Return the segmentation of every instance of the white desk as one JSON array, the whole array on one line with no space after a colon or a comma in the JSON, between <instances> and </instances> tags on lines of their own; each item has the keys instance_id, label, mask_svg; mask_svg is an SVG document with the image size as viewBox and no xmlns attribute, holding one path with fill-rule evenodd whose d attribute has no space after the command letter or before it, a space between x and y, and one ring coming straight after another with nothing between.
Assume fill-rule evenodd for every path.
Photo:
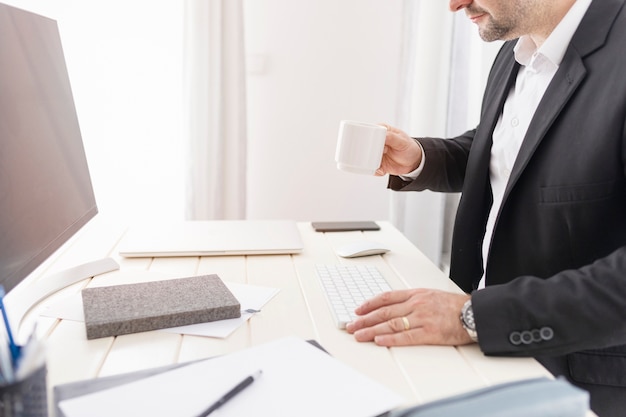
<instances>
[{"instance_id":1,"label":"white desk","mask_svg":"<svg viewBox=\"0 0 626 417\"><path fill-rule=\"evenodd\" d=\"M287 335L316 340L335 357L384 384L406 398L407 406L506 381L548 375L547 371L532 359L484 357L476 345L460 347L413 347L385 348L369 343L358 343L348 334L335 327L314 271L314 263L368 263L376 265L394 288L427 287L459 291L453 283L392 225L381 221L382 231L364 233L371 239L385 243L393 249L386 255L347 260L336 256L333 248L359 237L360 232L316 233L308 223L298 223L306 249L300 255L288 255L126 259L118 256L116 246L126 229L97 220L89 225L69 247L41 275L106 256L114 257L121 266L120 270L98 276L92 279L110 285L135 282L145 278L147 271L156 271L176 278L215 272L224 280L280 288L280 292L262 310L226 339L186 336L155 331L86 341L84 323L39 317L35 308L27 318L38 321L38 333L48 341L48 386L138 370L218 355L255 345ZM60 292L77 292L92 282L86 280ZM37 277L31 280L15 290L15 298L30 285L37 285Z\"/></svg>"}]
</instances>

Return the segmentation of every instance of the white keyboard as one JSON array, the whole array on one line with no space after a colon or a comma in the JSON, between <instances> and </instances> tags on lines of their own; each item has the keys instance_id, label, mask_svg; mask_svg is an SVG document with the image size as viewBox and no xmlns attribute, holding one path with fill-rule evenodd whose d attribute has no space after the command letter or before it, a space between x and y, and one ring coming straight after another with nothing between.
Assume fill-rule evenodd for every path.
<instances>
[{"instance_id":1,"label":"white keyboard","mask_svg":"<svg viewBox=\"0 0 626 417\"><path fill-rule=\"evenodd\" d=\"M357 317L353 310L367 300L382 292L392 290L384 277L374 265L358 265L316 265L316 270L337 325L340 329L344 329L346 325Z\"/></svg>"}]
</instances>

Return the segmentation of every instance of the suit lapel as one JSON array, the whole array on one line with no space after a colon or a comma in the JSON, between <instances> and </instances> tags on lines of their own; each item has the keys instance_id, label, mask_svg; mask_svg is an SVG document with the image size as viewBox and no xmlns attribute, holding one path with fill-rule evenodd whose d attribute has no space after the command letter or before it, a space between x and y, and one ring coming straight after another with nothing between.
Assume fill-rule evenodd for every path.
<instances>
[{"instance_id":1,"label":"suit lapel","mask_svg":"<svg viewBox=\"0 0 626 417\"><path fill-rule=\"evenodd\" d=\"M522 144L505 191L504 202L526 167L532 156L552 124L587 74L583 61L584 57L602 46L605 42L612 25L606 21L606 16L616 16L626 0L609 0L605 2L593 1L574 36L559 68L538 107Z\"/></svg>"},{"instance_id":2,"label":"suit lapel","mask_svg":"<svg viewBox=\"0 0 626 417\"><path fill-rule=\"evenodd\" d=\"M468 176L475 178L484 178L488 181L489 163L491 153L492 139L493 131L501 113L506 99L511 88L514 84L520 65L513 59L513 48L516 42L510 42L507 46L508 50L501 52L504 56L497 66L494 66L493 75L495 82L494 88L487 88L486 93L483 99L483 107L480 126L476 133L472 146L472 150L468 164ZM470 184L470 186L475 185L479 184Z\"/></svg>"},{"instance_id":3,"label":"suit lapel","mask_svg":"<svg viewBox=\"0 0 626 417\"><path fill-rule=\"evenodd\" d=\"M581 59L569 49L559 69L555 75L537 109L523 141L513 167L510 178L505 191L504 200L506 199L548 130L576 89L585 76L586 71Z\"/></svg>"},{"instance_id":4,"label":"suit lapel","mask_svg":"<svg viewBox=\"0 0 626 417\"><path fill-rule=\"evenodd\" d=\"M494 69L494 78L497 84L493 89L487 88L483 101L484 105L481 120L480 131L474 142L473 146L477 146L481 151L486 151L490 153L492 142L492 134L504 106L505 101L511 88L514 84L520 66L515 60L513 56L513 48L516 42L510 42L506 52L503 64ZM502 80L505 82L498 82Z\"/></svg>"},{"instance_id":5,"label":"suit lapel","mask_svg":"<svg viewBox=\"0 0 626 417\"><path fill-rule=\"evenodd\" d=\"M454 227L454 238L452 246L452 258L450 275L454 280L464 291L469 292L476 288L482 273L482 269L480 239L483 234L492 200L491 191L489 183L489 164L492 141L492 132L500 114L509 91L515 80L519 65L513 58L513 47L516 42L510 42L503 46L494 64L485 93L480 124L474 137L468 161L463 191Z\"/></svg>"}]
</instances>

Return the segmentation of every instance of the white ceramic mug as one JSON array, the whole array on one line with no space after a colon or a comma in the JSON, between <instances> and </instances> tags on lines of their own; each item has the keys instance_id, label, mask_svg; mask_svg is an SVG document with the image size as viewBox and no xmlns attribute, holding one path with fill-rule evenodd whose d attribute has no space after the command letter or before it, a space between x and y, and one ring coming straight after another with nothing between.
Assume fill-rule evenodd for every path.
<instances>
[{"instance_id":1,"label":"white ceramic mug","mask_svg":"<svg viewBox=\"0 0 626 417\"><path fill-rule=\"evenodd\" d=\"M345 120L341 120L335 157L338 169L349 172L367 175L374 175L381 163L387 130L384 126L374 124Z\"/></svg>"}]
</instances>

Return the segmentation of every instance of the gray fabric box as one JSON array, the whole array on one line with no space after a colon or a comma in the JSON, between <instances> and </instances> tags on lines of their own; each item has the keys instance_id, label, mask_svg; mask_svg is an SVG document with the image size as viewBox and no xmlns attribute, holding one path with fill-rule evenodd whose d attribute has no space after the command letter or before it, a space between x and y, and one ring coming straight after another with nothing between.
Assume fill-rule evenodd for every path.
<instances>
[{"instance_id":1,"label":"gray fabric box","mask_svg":"<svg viewBox=\"0 0 626 417\"><path fill-rule=\"evenodd\" d=\"M141 283L82 289L82 293L87 339L92 339L213 321L241 317L241 307L238 301L216 274Z\"/></svg>"}]
</instances>

